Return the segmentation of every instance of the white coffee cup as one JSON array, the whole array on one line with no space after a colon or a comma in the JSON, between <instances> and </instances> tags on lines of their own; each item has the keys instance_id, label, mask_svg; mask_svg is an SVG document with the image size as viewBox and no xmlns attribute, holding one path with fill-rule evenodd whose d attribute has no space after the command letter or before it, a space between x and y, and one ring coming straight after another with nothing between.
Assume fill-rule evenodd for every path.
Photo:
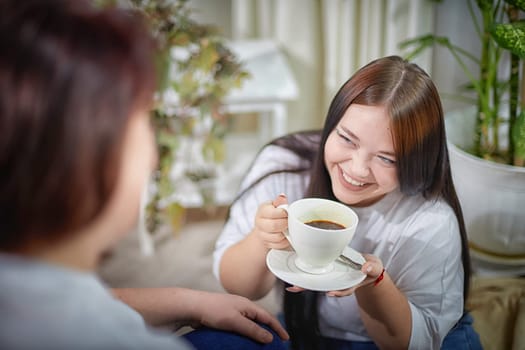
<instances>
[{"instance_id":1,"label":"white coffee cup","mask_svg":"<svg viewBox=\"0 0 525 350\"><path fill-rule=\"evenodd\" d=\"M321 274L330 272L333 268L333 263L339 256L350 242L354 235L358 222L358 216L351 208L341 203L327 199L315 198L303 198L292 203L279 206L288 212L288 229L285 234L296 253L295 263L297 267L305 272L313 274ZM320 221L338 224L342 228L336 229L315 227L309 224L313 221Z\"/></svg>"}]
</instances>

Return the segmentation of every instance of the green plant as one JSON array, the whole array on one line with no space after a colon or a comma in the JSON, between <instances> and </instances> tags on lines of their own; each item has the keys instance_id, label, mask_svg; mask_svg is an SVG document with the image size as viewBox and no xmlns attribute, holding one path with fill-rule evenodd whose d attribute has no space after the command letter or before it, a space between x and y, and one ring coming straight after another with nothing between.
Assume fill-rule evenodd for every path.
<instances>
[{"instance_id":1,"label":"green plant","mask_svg":"<svg viewBox=\"0 0 525 350\"><path fill-rule=\"evenodd\" d=\"M525 166L525 82L523 73L525 53L525 22L521 20L525 9L525 0L476 0L474 8L472 0L468 0L469 11L481 44L481 51L479 55L467 51L451 42L448 38L429 34L405 41L400 44L401 48L415 47L405 58L411 59L426 49L438 45L448 49L469 80L468 89L474 91L477 108L474 148L466 151L485 159L518 166ZM470 70L466 60L474 62L479 69L476 73ZM505 61L510 63L510 70L504 71L500 66ZM500 130L504 130L505 139L500 138Z\"/></svg>"},{"instance_id":2,"label":"green plant","mask_svg":"<svg viewBox=\"0 0 525 350\"><path fill-rule=\"evenodd\" d=\"M166 214L176 221L183 209L181 204L171 198L176 190L187 190L180 185L184 179L197 182L215 177L214 165L223 161L225 153L223 139L228 129L228 116L221 112L222 101L231 89L240 87L243 81L249 74L242 69L241 64L225 44L225 40L214 27L198 23L190 18L192 11L187 5L187 0L129 0L130 5L145 13L150 22L151 28L159 44L158 63L160 82L152 117L157 136L159 160L150 201L146 208L146 224L149 232L155 232ZM199 148L200 155L190 154L184 155L182 161L187 163L183 171L173 175L173 168L176 155L184 140ZM211 199L207 194L208 189L203 187L203 200L207 205ZM198 163L195 158L201 159Z\"/></svg>"}]
</instances>

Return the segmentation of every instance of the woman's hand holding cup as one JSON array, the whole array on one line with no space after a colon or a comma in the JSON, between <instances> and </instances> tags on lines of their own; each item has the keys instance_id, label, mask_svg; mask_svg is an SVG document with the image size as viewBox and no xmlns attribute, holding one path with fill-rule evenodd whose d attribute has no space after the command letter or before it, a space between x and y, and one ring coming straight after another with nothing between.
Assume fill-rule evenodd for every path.
<instances>
[{"instance_id":1,"label":"woman's hand holding cup","mask_svg":"<svg viewBox=\"0 0 525 350\"><path fill-rule=\"evenodd\" d=\"M288 216L285 210L276 207L287 203L286 195L281 194L274 199L273 202L264 203L260 205L257 211L255 219L255 233L257 237L267 249L290 249L290 243L284 235L283 232L287 230L288 226Z\"/></svg>"}]
</instances>

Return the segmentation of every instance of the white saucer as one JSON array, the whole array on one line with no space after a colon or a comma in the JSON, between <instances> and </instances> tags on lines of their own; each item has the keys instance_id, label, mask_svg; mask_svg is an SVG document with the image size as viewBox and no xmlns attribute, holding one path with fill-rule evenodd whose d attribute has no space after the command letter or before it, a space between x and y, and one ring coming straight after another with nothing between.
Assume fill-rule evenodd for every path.
<instances>
[{"instance_id":1,"label":"white saucer","mask_svg":"<svg viewBox=\"0 0 525 350\"><path fill-rule=\"evenodd\" d=\"M295 264L296 253L292 251L279 250L271 249L267 255L266 262L269 269L276 277L292 285L315 291L329 291L345 289L352 287L356 285L365 279L366 275L360 271L356 270L345 264L338 261L334 262L334 267L330 272L323 274L311 274L301 271ZM344 251L345 255L360 263L366 262L362 255L357 252L350 247L346 247Z\"/></svg>"}]
</instances>

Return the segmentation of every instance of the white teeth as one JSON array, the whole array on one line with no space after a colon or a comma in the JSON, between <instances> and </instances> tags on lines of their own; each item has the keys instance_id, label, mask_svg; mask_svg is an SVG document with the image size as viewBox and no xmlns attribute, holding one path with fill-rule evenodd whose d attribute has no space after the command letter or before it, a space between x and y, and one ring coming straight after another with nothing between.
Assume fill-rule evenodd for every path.
<instances>
[{"instance_id":1,"label":"white teeth","mask_svg":"<svg viewBox=\"0 0 525 350\"><path fill-rule=\"evenodd\" d=\"M366 183L363 183L356 181L347 175L343 172L342 171L343 178L349 183L355 186L362 186Z\"/></svg>"}]
</instances>

